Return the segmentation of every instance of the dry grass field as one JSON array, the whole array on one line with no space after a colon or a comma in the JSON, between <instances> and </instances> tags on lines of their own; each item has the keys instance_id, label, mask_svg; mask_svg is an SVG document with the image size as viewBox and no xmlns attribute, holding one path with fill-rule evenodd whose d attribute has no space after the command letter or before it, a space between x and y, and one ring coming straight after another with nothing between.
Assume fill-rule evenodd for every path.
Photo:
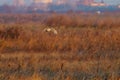
<instances>
[{"instance_id":1,"label":"dry grass field","mask_svg":"<svg viewBox=\"0 0 120 80\"><path fill-rule=\"evenodd\" d=\"M69 14L18 14L20 15L14 14L0 14L0 80L120 80L120 14L100 14L102 15L94 14L76 14L73 13ZM48 27L53 28L57 30L59 34L55 34L43 31L43 30Z\"/></svg>"}]
</instances>

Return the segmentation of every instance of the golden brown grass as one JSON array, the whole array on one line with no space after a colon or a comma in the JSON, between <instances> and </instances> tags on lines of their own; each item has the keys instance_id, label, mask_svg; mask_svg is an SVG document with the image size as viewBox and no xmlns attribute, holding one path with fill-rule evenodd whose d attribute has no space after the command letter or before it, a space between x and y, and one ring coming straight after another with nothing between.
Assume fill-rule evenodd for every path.
<instances>
[{"instance_id":1,"label":"golden brown grass","mask_svg":"<svg viewBox=\"0 0 120 80\"><path fill-rule=\"evenodd\" d=\"M120 68L120 59L113 56L111 57L115 59L109 59L105 57L101 57L100 59L93 59L89 60L80 58L85 56L83 55L79 55L67 53L53 53L49 54L45 53L28 53L20 52L22 53L18 53L8 54L10 53L0 55L0 79L13 80L34 80L68 80L66 79L75 80L86 79L90 79L95 80L93 79L105 80L103 79L112 80L118 80L120 79L119 70L120 72L119 66ZM114 54L118 54L120 53L116 53Z\"/></svg>"},{"instance_id":2,"label":"golden brown grass","mask_svg":"<svg viewBox=\"0 0 120 80\"><path fill-rule=\"evenodd\" d=\"M84 51L88 53L95 53L105 51L119 51L120 49L120 31L119 33L120 28L106 29L107 30L102 29L86 28L81 28L73 29L75 28L69 29L67 31L67 28L63 29L56 28L59 29L58 35L51 34L47 33L49 34L43 32L42 29L36 28L40 30L37 31L36 29L35 31L29 30L25 30L25 31L18 27L17 30L12 28L9 30L5 30L7 29L2 30L1 33L0 38L1 36L0 45L0 51L3 52L8 52L23 51L27 51L32 52L30 51L39 52L74 52L84 52Z\"/></svg>"},{"instance_id":3,"label":"golden brown grass","mask_svg":"<svg viewBox=\"0 0 120 80\"><path fill-rule=\"evenodd\" d=\"M119 13L114 16L111 14L106 15L106 14L99 15L85 14L43 14L29 14L13 15L1 14L0 17L0 80L119 80L120 78L120 17ZM58 35L51 34L43 32L44 28L46 28L47 27L53 27L58 31Z\"/></svg>"}]
</instances>

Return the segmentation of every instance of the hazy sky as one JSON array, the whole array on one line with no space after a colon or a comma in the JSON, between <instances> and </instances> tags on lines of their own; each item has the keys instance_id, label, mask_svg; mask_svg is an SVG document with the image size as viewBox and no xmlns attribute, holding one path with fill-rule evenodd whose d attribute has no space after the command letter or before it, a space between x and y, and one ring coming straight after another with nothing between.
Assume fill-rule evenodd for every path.
<instances>
[{"instance_id":1,"label":"hazy sky","mask_svg":"<svg viewBox=\"0 0 120 80\"><path fill-rule=\"evenodd\" d=\"M104 0L105 3L113 5L117 5L120 4L120 0ZM0 0L0 5L3 4L7 3L8 4L12 4L12 1L14 0ZM29 3L33 0L24 0ZM102 1L100 0L94 0L97 1Z\"/></svg>"}]
</instances>

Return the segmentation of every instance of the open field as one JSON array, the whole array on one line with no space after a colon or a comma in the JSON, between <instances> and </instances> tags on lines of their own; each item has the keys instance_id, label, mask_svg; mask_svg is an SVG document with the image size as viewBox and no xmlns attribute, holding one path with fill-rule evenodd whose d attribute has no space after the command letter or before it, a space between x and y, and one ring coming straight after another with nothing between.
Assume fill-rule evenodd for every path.
<instances>
[{"instance_id":1,"label":"open field","mask_svg":"<svg viewBox=\"0 0 120 80\"><path fill-rule=\"evenodd\" d=\"M92 14L22 14L18 15L14 14L7 15L9 14L1 14L0 17L0 80L120 80L120 14L100 14L102 15ZM58 32L58 34L49 33L42 31L47 27L51 27L55 28Z\"/></svg>"},{"instance_id":2,"label":"open field","mask_svg":"<svg viewBox=\"0 0 120 80\"><path fill-rule=\"evenodd\" d=\"M96 56L89 58L89 56L87 55L76 54L70 53L26 53L22 52L20 53L16 53L12 54L6 53L8 54L1 54L0 57L0 79L3 80L119 80L120 78L120 57L119 53L111 52L111 54L104 56ZM112 54L117 54L117 56L115 56ZM104 54L106 53L102 53L100 54Z\"/></svg>"}]
</instances>

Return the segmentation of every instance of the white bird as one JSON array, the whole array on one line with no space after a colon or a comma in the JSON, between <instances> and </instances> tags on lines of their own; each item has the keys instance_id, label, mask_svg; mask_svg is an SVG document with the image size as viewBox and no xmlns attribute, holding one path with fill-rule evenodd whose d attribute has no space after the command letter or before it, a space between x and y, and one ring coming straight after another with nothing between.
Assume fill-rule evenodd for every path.
<instances>
[{"instance_id":1,"label":"white bird","mask_svg":"<svg viewBox=\"0 0 120 80\"><path fill-rule=\"evenodd\" d=\"M53 28L45 28L43 31L45 32L52 33L56 35L58 34L57 30Z\"/></svg>"},{"instance_id":2,"label":"white bird","mask_svg":"<svg viewBox=\"0 0 120 80\"><path fill-rule=\"evenodd\" d=\"M101 14L101 11L96 11L97 14Z\"/></svg>"}]
</instances>

